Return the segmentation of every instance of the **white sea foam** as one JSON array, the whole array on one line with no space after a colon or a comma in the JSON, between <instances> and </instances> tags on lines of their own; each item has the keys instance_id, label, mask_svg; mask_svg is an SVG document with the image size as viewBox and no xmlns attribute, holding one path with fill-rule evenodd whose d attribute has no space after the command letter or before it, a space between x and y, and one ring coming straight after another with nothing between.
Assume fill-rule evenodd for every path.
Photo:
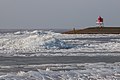
<instances>
[{"instance_id":1,"label":"white sea foam","mask_svg":"<svg viewBox=\"0 0 120 80\"><path fill-rule=\"evenodd\" d=\"M55 33L51 31L48 31L36 30L34 31L20 31L12 33L5 33L0 35L0 56L36 56L75 56L79 55L80 56L84 56L89 55L87 56L103 55L107 55L118 56L120 52L120 35L118 34L65 34ZM34 53L33 54L29 54L30 53ZM24 52L25 54L23 54ZM25 53L29 53L27 54Z\"/></svg>"},{"instance_id":2,"label":"white sea foam","mask_svg":"<svg viewBox=\"0 0 120 80\"><path fill-rule=\"evenodd\" d=\"M13 72L2 75L0 77L1 80L12 80L10 79L15 80L119 80L120 78L120 63L112 63L114 64L106 63L85 63L83 64L55 64L41 65L44 67L48 66L46 67L52 68L48 71L40 69L37 69L37 71L30 71L26 72L24 71L14 72L13 74ZM40 64L39 68L41 66ZM34 66L34 67L38 68L35 66Z\"/></svg>"}]
</instances>

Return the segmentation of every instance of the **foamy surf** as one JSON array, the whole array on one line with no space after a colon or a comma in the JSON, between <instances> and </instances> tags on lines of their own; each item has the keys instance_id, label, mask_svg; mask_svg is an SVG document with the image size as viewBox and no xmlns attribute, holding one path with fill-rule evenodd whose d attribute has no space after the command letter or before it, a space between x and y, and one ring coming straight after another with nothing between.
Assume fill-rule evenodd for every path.
<instances>
[{"instance_id":1,"label":"foamy surf","mask_svg":"<svg viewBox=\"0 0 120 80\"><path fill-rule=\"evenodd\" d=\"M0 56L103 56L110 56L108 55L115 56L119 56L120 50L120 35L118 34L63 34L57 33L50 31L36 30L34 31L20 31L12 33L1 33L0 38Z\"/></svg>"},{"instance_id":2,"label":"foamy surf","mask_svg":"<svg viewBox=\"0 0 120 80\"><path fill-rule=\"evenodd\" d=\"M10 79L15 80L119 80L120 78L120 66L119 68L120 63L112 63L114 64L106 63L86 63L82 64L54 64L38 65L33 65L35 66L29 65L25 67L25 66L22 67L28 68L26 67L31 68L33 67L37 69L33 71L32 70L30 71L21 71L8 73L0 76L0 79L3 80L12 80ZM45 68L49 68L47 67L51 68L48 70L43 69Z\"/></svg>"}]
</instances>

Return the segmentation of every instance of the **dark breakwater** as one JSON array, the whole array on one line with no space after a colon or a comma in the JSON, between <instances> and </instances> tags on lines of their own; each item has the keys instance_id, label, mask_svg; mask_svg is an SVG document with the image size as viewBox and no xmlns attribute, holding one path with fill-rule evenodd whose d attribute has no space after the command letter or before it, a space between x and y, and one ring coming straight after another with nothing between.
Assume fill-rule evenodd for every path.
<instances>
[{"instance_id":1,"label":"dark breakwater","mask_svg":"<svg viewBox=\"0 0 120 80\"><path fill-rule=\"evenodd\" d=\"M75 27L74 29L69 31L63 32L63 34L120 34L120 27L88 27L90 28L80 29L75 30Z\"/></svg>"}]
</instances>

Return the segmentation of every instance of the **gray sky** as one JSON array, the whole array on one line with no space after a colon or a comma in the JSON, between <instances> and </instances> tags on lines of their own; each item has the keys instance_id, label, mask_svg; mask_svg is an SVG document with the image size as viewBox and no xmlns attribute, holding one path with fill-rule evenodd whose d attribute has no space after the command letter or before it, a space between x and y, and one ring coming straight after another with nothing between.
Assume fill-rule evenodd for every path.
<instances>
[{"instance_id":1,"label":"gray sky","mask_svg":"<svg viewBox=\"0 0 120 80\"><path fill-rule=\"evenodd\" d=\"M74 27L77 28L83 28L89 26L95 26L95 22L98 16L100 15L104 17L105 25L110 26L120 26L120 9L119 11L120 5L120 0L0 0L0 29L7 29L28 28L50 28L66 28L70 29Z\"/></svg>"}]
</instances>

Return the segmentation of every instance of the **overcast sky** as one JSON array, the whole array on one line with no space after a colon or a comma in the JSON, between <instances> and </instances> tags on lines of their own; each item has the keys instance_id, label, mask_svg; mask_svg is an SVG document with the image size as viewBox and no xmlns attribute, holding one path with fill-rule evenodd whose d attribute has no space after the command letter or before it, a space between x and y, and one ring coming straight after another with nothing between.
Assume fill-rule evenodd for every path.
<instances>
[{"instance_id":1,"label":"overcast sky","mask_svg":"<svg viewBox=\"0 0 120 80\"><path fill-rule=\"evenodd\" d=\"M95 26L95 22L97 18L99 15L104 17L105 25L108 26L120 26L120 0L0 0L0 29L9 29L26 28L24 29L32 28L36 29L37 28L41 29L42 28L61 28L65 29L66 28L70 29L75 27L76 28L83 28L89 26Z\"/></svg>"}]
</instances>

